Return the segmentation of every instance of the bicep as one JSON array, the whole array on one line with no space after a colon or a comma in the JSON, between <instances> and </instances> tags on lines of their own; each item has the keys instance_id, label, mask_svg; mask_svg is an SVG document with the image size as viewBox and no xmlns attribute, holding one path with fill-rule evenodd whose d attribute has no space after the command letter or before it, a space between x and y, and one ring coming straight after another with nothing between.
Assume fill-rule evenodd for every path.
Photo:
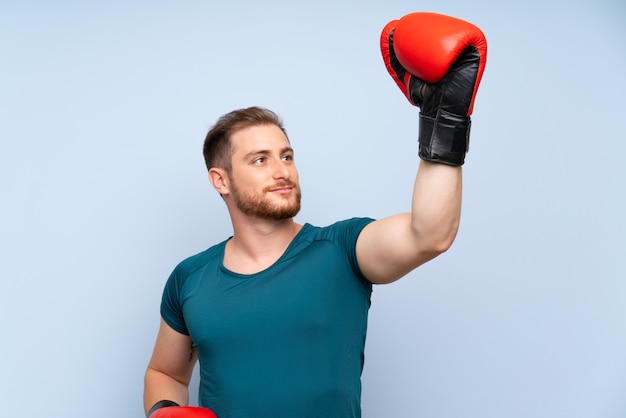
<instances>
[{"instance_id":1,"label":"bicep","mask_svg":"<svg viewBox=\"0 0 626 418\"><path fill-rule=\"evenodd\" d=\"M370 282L377 284L383 284L392 282L402 277L422 264L436 256L421 244L411 229L411 214L404 213L375 221L367 225L358 237L356 245L357 258L361 271Z\"/></svg>"},{"instance_id":2,"label":"bicep","mask_svg":"<svg viewBox=\"0 0 626 418\"><path fill-rule=\"evenodd\" d=\"M197 359L195 348L193 347L191 338L174 330L161 318L160 326L153 353L148 368L154 371L167 375L181 383L188 384L191 378L192 372Z\"/></svg>"}]
</instances>

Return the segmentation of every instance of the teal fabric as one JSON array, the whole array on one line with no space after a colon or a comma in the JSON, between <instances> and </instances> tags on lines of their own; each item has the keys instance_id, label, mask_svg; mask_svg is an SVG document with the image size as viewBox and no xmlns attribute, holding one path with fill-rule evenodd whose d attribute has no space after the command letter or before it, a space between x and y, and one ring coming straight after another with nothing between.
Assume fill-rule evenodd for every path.
<instances>
[{"instance_id":1,"label":"teal fabric","mask_svg":"<svg viewBox=\"0 0 626 418\"><path fill-rule=\"evenodd\" d=\"M363 276L356 262L355 243L361 229L373 220L367 218L352 218L323 228L305 224L283 255L274 265L257 274L243 275L227 270L222 263L226 241L185 260L176 267L166 284L161 306L162 317L174 330L192 337L200 362L199 405L213 409L220 418L360 417L361 376L368 315L372 285Z\"/></svg>"}]
</instances>

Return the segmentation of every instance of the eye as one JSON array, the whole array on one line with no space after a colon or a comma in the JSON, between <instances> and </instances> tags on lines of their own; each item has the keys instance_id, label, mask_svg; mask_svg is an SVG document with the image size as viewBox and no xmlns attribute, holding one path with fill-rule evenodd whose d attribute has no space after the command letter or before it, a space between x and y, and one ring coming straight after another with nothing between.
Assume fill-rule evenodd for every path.
<instances>
[{"instance_id":1,"label":"eye","mask_svg":"<svg viewBox=\"0 0 626 418\"><path fill-rule=\"evenodd\" d=\"M292 154L287 154L282 157L282 159L285 161L293 161L294 158Z\"/></svg>"},{"instance_id":2,"label":"eye","mask_svg":"<svg viewBox=\"0 0 626 418\"><path fill-rule=\"evenodd\" d=\"M266 158L264 157L259 157L255 159L251 162L255 165L259 165L263 164L266 160Z\"/></svg>"}]
</instances>

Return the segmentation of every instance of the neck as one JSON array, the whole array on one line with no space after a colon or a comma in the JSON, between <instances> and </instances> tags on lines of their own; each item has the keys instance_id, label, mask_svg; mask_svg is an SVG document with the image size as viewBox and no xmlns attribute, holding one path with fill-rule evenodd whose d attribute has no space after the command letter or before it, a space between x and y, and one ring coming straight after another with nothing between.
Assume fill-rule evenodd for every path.
<instances>
[{"instance_id":1,"label":"neck","mask_svg":"<svg viewBox=\"0 0 626 418\"><path fill-rule=\"evenodd\" d=\"M252 274L266 269L279 259L300 230L302 226L294 222L293 218L281 220L269 220L254 218L233 219L233 238L227 242L223 262L225 267L233 271L244 274Z\"/></svg>"}]
</instances>

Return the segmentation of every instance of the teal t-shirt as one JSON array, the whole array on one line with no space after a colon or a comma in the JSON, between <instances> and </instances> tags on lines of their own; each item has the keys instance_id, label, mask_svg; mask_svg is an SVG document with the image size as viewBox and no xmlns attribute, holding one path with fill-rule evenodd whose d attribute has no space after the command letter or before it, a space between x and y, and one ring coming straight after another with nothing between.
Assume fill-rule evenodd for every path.
<instances>
[{"instance_id":1,"label":"teal t-shirt","mask_svg":"<svg viewBox=\"0 0 626 418\"><path fill-rule=\"evenodd\" d=\"M372 286L361 273L356 260L355 244L360 231L373 219L353 218L325 227L316 227L306 223L284 253L272 266L256 274L247 275L234 273L223 266L225 241L183 261L175 268L166 285L161 306L161 316L174 330L190 336L197 351L200 364L199 404L214 410L219 418L251 418L360 417L361 375L363 367L367 320Z\"/></svg>"}]
</instances>

